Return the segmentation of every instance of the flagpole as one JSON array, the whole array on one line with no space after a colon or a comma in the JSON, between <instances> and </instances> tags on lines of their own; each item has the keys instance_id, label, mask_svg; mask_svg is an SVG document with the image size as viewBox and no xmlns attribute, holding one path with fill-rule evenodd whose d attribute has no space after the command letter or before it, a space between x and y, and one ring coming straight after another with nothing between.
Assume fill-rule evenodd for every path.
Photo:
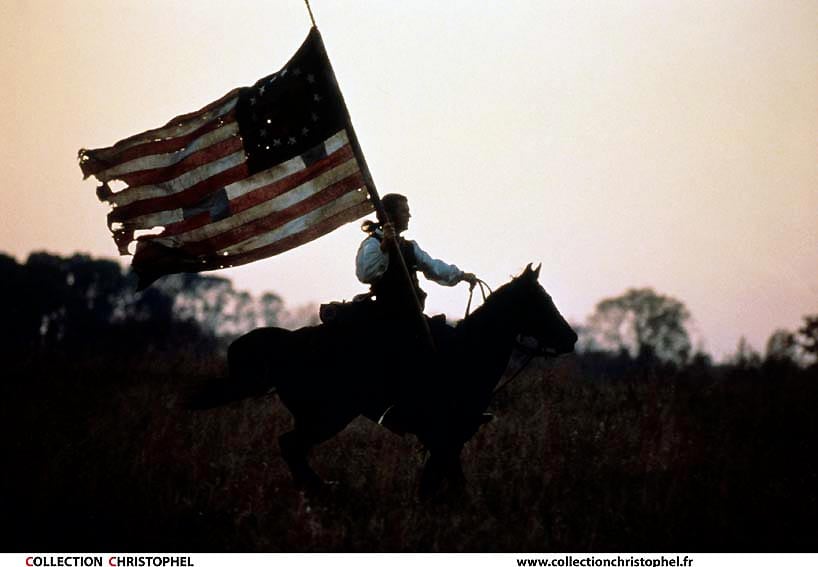
<instances>
[{"instance_id":1,"label":"flagpole","mask_svg":"<svg viewBox=\"0 0 818 567\"><path fill-rule=\"evenodd\" d=\"M310 16L330 71L330 78L336 91L339 95L344 114L349 141L353 152L360 164L364 182L376 212L378 220L383 224L391 221L383 206L352 124L350 115L333 69L326 51L322 36L316 25L310 9ZM428 322L423 313L423 309L414 286L406 263L395 235L393 249L395 253L408 290L415 308L424 342L431 352L435 352L435 345ZM305 0L306 5L309 11L309 1Z\"/></svg>"},{"instance_id":2,"label":"flagpole","mask_svg":"<svg viewBox=\"0 0 818 567\"><path fill-rule=\"evenodd\" d=\"M308 0L304 0L312 23L312 27L317 28L317 26Z\"/></svg>"}]
</instances>

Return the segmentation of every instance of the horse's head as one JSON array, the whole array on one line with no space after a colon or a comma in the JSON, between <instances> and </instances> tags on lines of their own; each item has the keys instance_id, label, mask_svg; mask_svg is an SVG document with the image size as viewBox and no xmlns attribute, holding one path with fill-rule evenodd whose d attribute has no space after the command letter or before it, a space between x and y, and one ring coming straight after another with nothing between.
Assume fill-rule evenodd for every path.
<instances>
[{"instance_id":1,"label":"horse's head","mask_svg":"<svg viewBox=\"0 0 818 567\"><path fill-rule=\"evenodd\" d=\"M515 288L518 299L517 304L519 308L518 316L519 320L519 331L521 335L534 338L538 343L538 349L546 353L557 355L573 352L578 337L576 333L559 312L550 296L540 284L538 280L541 265L534 269L530 263L521 275L515 278L510 285Z\"/></svg>"}]
</instances>

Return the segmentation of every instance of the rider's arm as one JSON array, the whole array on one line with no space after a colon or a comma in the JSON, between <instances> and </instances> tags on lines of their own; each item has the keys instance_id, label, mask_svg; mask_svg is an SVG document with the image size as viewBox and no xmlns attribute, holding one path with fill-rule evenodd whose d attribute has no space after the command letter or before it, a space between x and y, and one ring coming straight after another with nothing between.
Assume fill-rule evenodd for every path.
<instances>
[{"instance_id":1,"label":"rider's arm","mask_svg":"<svg viewBox=\"0 0 818 567\"><path fill-rule=\"evenodd\" d=\"M381 250L380 241L373 236L364 240L359 247L356 258L356 277L363 283L369 284L378 279L385 273L389 263L389 258L388 254Z\"/></svg>"},{"instance_id":2,"label":"rider's arm","mask_svg":"<svg viewBox=\"0 0 818 567\"><path fill-rule=\"evenodd\" d=\"M442 285L449 286L453 286L464 279L465 273L455 265L446 263L440 260L433 258L419 247L417 243L413 242L415 256L418 268L420 269L426 278Z\"/></svg>"}]
</instances>

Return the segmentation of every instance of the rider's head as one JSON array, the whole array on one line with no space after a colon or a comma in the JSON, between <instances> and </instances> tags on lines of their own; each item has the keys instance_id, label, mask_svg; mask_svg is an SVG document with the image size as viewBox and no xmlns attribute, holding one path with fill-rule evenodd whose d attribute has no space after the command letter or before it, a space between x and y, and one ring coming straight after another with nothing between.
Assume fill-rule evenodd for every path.
<instances>
[{"instance_id":1,"label":"rider's head","mask_svg":"<svg viewBox=\"0 0 818 567\"><path fill-rule=\"evenodd\" d=\"M387 214L394 225L398 233L405 231L408 227L409 220L411 217L408 200L403 194L391 193L384 196L381 200L384 208Z\"/></svg>"}]
</instances>

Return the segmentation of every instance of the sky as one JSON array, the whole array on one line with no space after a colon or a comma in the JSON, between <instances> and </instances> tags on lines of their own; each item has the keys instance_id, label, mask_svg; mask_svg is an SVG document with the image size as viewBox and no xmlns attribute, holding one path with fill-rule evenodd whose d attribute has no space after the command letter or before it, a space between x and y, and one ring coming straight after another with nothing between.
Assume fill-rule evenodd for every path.
<instances>
[{"instance_id":1,"label":"sky","mask_svg":"<svg viewBox=\"0 0 818 567\"><path fill-rule=\"evenodd\" d=\"M312 0L313 10L379 194L398 192L409 196L413 217L408 235L431 254L473 272L496 288L531 262L542 263L541 281L567 319L582 323L599 301L634 287L649 287L685 302L692 315L693 342L720 359L734 352L741 335L761 351L773 330L798 328L803 315L818 313L818 1L632 1L626 2ZM0 66L5 86L0 92L0 159L2 166L0 250L22 261L34 250L116 257L116 249L106 225L107 206L96 200L94 179L83 181L77 161L78 149L109 146L121 138L152 128L279 69L304 40L311 24L302 0L229 1L4 1L0 7ZM289 306L347 298L366 290L354 277L354 256L363 234L354 222L305 246L266 260L220 272L243 290L277 292ZM447 289L427 281L427 311L461 317L467 300L467 285Z\"/></svg>"}]
</instances>

